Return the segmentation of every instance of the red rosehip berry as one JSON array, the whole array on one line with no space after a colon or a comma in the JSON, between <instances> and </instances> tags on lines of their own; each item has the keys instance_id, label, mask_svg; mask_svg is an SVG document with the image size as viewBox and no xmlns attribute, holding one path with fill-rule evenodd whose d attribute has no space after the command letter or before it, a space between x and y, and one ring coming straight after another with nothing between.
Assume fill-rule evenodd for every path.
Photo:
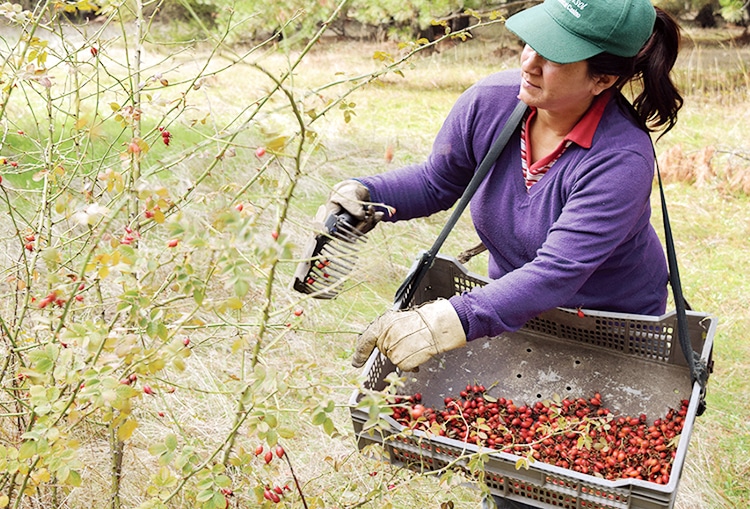
<instances>
[{"instance_id":1,"label":"red rosehip berry","mask_svg":"<svg viewBox=\"0 0 750 509\"><path fill-rule=\"evenodd\" d=\"M415 404L410 410L410 414L412 418L412 419L416 420L423 416L425 409L424 405L420 404Z\"/></svg>"},{"instance_id":2,"label":"red rosehip berry","mask_svg":"<svg viewBox=\"0 0 750 509\"><path fill-rule=\"evenodd\" d=\"M263 147L258 147L255 152L255 155L259 158L261 158L266 155L266 149Z\"/></svg>"},{"instance_id":3,"label":"red rosehip berry","mask_svg":"<svg viewBox=\"0 0 750 509\"><path fill-rule=\"evenodd\" d=\"M179 239L172 239L167 242L167 246L170 248L172 248L176 247L179 243Z\"/></svg>"}]
</instances>

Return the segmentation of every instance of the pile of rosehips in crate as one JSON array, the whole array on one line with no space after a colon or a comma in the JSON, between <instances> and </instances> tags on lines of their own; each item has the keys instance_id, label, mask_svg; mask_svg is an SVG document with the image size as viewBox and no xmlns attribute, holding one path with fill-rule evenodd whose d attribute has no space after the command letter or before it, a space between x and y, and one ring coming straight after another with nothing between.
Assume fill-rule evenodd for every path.
<instances>
[{"instance_id":1,"label":"pile of rosehips in crate","mask_svg":"<svg viewBox=\"0 0 750 509\"><path fill-rule=\"evenodd\" d=\"M391 397L393 418L403 426L527 458L609 480L626 479L639 479L667 485L672 464L688 407L688 400L682 400L680 410L670 409L666 415L650 424L645 413L637 417L616 416L604 406L599 392L589 398L562 399L556 397L554 401L538 401L533 404L516 404L511 399L491 397L483 385L467 385L458 397L445 397L443 409L423 406L421 394Z\"/></svg>"}]
</instances>

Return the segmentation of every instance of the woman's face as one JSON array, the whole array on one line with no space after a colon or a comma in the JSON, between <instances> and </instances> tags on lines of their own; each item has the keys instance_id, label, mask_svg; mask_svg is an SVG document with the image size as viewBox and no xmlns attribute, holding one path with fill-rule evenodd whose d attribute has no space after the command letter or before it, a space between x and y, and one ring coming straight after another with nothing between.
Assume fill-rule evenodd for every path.
<instances>
[{"instance_id":1,"label":"woman's face","mask_svg":"<svg viewBox=\"0 0 750 509\"><path fill-rule=\"evenodd\" d=\"M589 75L588 63L584 61L565 64L555 63L545 59L535 52L530 46L526 45L523 50L521 57L522 80L518 98L530 106L556 113L564 113L569 111L578 115L590 105L594 97L607 88L601 77L593 77Z\"/></svg>"}]
</instances>

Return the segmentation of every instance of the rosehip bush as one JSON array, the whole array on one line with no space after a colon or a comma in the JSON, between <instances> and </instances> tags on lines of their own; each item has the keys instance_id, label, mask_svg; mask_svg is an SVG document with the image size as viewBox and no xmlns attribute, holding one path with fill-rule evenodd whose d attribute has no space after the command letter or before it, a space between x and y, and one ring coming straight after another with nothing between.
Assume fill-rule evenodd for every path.
<instances>
[{"instance_id":1,"label":"rosehip bush","mask_svg":"<svg viewBox=\"0 0 750 509\"><path fill-rule=\"evenodd\" d=\"M291 77L330 23L325 23L303 50L290 55L273 38L242 49L228 48L212 35L215 46L165 47L150 30L150 18L127 2L102 1L98 21L82 27L69 24L64 11L73 3L43 2L33 13L11 3L0 4L0 12L19 36L3 40L0 99L1 207L4 299L0 303L0 405L0 507L196 507L207 509L261 505L326 506L326 490L306 494L292 464L307 452L294 440L305 425L327 437L342 437L335 418L346 404L332 393L343 381L311 378L309 353L292 347L310 324L316 306L287 290L296 263L294 249L313 229L290 219L302 184L325 194L317 168L326 158L317 124L343 122L338 106L345 103L351 120L351 93L385 74L395 72L423 46L411 45L399 58L376 59L373 73L345 79L331 76L332 83L304 92ZM237 87L229 100L213 85L223 81ZM229 9L223 35L239 29ZM343 3L327 6L330 22L340 13ZM372 498L368 488L356 497Z\"/></svg>"}]
</instances>

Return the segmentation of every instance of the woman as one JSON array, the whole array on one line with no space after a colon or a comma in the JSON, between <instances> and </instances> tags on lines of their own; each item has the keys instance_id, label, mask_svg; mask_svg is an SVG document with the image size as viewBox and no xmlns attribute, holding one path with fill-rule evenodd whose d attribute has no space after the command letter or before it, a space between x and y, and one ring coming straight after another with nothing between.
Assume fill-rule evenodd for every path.
<instances>
[{"instance_id":1,"label":"woman","mask_svg":"<svg viewBox=\"0 0 750 509\"><path fill-rule=\"evenodd\" d=\"M335 186L328 207L342 207L359 216L372 212L374 204L385 204L383 221L396 221L426 216L451 207L458 199L519 99L530 106L526 116L471 201L471 214L477 233L488 250L490 284L448 299L431 302L412 310L386 312L372 323L359 338L352 365L362 366L376 346L403 370L412 370L438 353L463 346L467 341L515 330L541 312L558 306L652 315L664 313L667 299L667 270L661 243L650 223L650 197L654 168L654 152L649 132L673 128L682 99L668 76L678 52L679 28L666 13L653 7L649 0L548 0L507 19L506 27L524 41L520 71L500 72L481 81L461 95L437 136L431 155L424 163L373 176L344 181ZM642 90L631 105L619 91L630 82L640 82Z\"/></svg>"}]
</instances>

